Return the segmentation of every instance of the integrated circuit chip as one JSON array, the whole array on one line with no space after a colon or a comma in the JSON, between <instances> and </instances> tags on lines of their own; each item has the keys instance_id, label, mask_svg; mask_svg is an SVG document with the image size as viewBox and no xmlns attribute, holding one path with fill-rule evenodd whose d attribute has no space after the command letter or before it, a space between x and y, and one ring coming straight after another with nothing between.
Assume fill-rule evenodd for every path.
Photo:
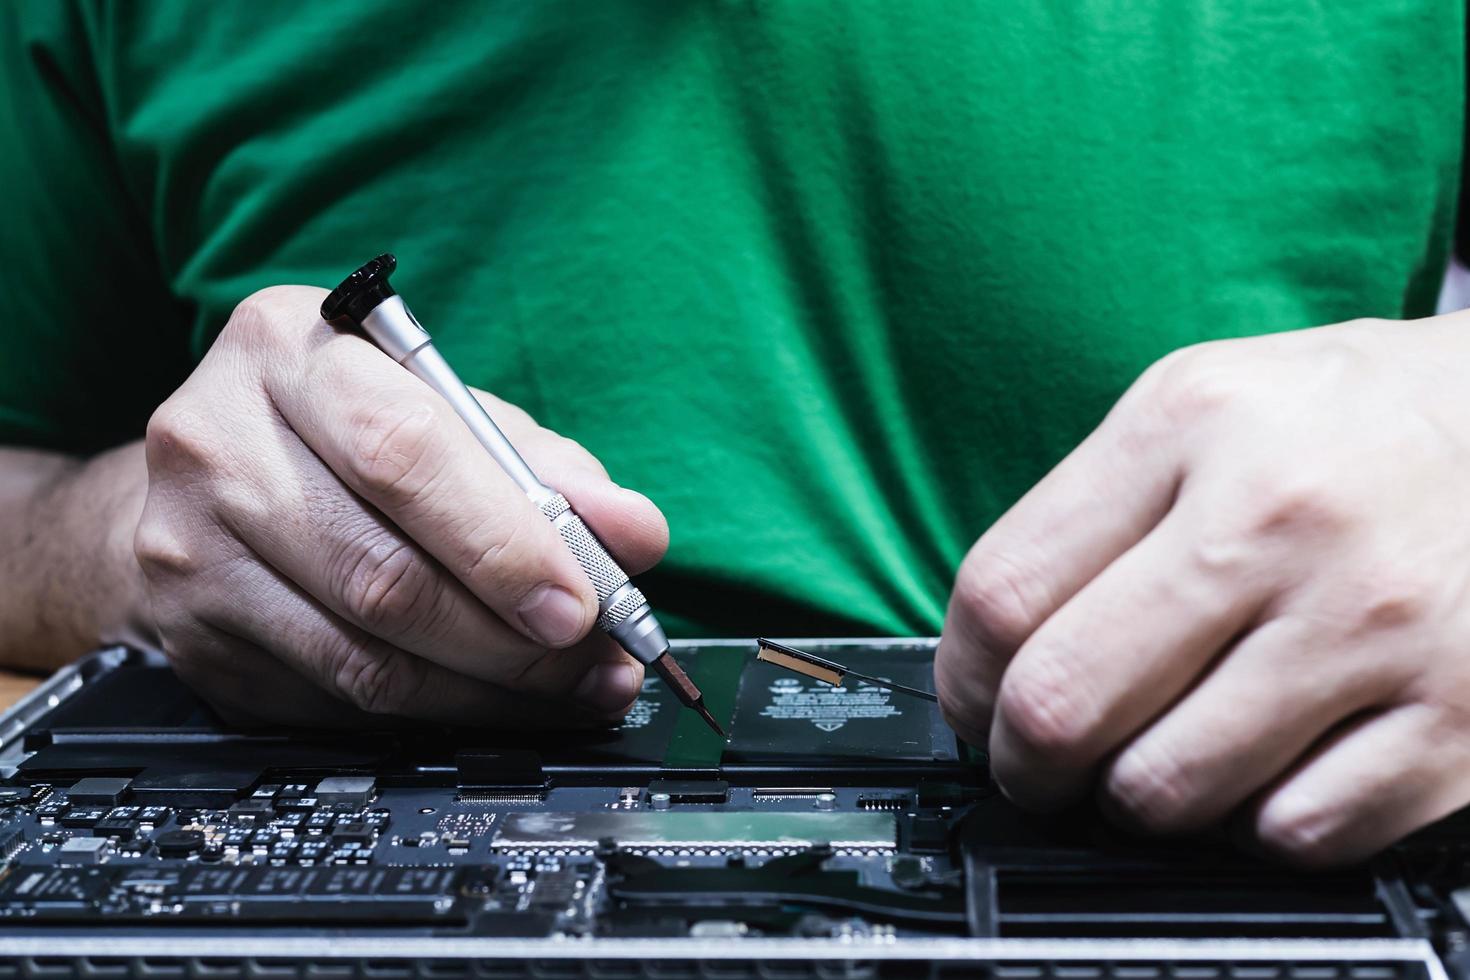
<instances>
[{"instance_id":1,"label":"integrated circuit chip","mask_svg":"<svg viewBox=\"0 0 1470 980\"><path fill-rule=\"evenodd\" d=\"M366 806L376 791L376 783L374 778L366 776L337 776L320 780L315 791L316 797L322 805L340 805L359 808Z\"/></svg>"},{"instance_id":2,"label":"integrated circuit chip","mask_svg":"<svg viewBox=\"0 0 1470 980\"><path fill-rule=\"evenodd\" d=\"M87 777L77 781L67 789L68 799L74 804L90 804L117 805L127 793L131 783L130 778L120 777Z\"/></svg>"},{"instance_id":3,"label":"integrated circuit chip","mask_svg":"<svg viewBox=\"0 0 1470 980\"><path fill-rule=\"evenodd\" d=\"M0 877L0 914L7 915L23 914L31 910L64 911L91 908L105 893L109 880L101 868L50 867L32 869L14 870Z\"/></svg>"},{"instance_id":4,"label":"integrated circuit chip","mask_svg":"<svg viewBox=\"0 0 1470 980\"><path fill-rule=\"evenodd\" d=\"M65 865L70 864L94 864L98 863L109 844L109 839L105 837L85 836L87 837L73 837L64 842L59 850L58 863Z\"/></svg>"}]
</instances>

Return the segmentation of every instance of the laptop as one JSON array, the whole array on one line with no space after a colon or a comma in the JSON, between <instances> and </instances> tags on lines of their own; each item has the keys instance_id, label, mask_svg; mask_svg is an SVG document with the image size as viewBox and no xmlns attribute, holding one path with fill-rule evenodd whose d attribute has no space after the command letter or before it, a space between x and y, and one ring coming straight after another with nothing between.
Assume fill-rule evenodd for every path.
<instances>
[{"instance_id":1,"label":"laptop","mask_svg":"<svg viewBox=\"0 0 1470 980\"><path fill-rule=\"evenodd\" d=\"M109 648L65 668L0 718L0 977L715 977L984 977L996 980L1446 980L1466 975L1470 943L1470 825L1459 815L1425 830L1365 865L1319 873L1297 872L1238 853L1221 833L1151 842L1122 835L1089 809L1043 818L1016 811L989 781L984 753L955 739L930 701L850 678L837 688L760 663L753 640L678 641L673 649L730 732L722 741L651 678L623 724L604 730L534 734L392 723L352 732L228 729L172 675L157 653ZM792 641L872 677L931 692L934 639Z\"/></svg>"}]
</instances>

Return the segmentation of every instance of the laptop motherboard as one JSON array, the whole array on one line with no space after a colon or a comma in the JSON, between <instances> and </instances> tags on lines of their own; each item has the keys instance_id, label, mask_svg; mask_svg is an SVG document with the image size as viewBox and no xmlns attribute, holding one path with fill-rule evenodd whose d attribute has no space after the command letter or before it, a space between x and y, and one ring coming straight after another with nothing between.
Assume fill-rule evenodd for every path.
<instances>
[{"instance_id":1,"label":"laptop motherboard","mask_svg":"<svg viewBox=\"0 0 1470 980\"><path fill-rule=\"evenodd\" d=\"M618 729L544 734L392 727L347 733L226 730L152 655L117 648L64 671L0 721L0 976L950 977L1241 980L1387 980L1398 977L1459 977L1470 972L1470 827L1458 817L1429 829L1365 866L1308 875L1241 855L1222 835L1150 842L1122 836L1089 810L1041 819L1015 810L987 780L984 754L958 742L932 703L854 680L835 688L756 662L753 642L684 643L675 650L731 734L723 742L653 681ZM806 645L875 677L931 691L932 641L838 641Z\"/></svg>"}]
</instances>

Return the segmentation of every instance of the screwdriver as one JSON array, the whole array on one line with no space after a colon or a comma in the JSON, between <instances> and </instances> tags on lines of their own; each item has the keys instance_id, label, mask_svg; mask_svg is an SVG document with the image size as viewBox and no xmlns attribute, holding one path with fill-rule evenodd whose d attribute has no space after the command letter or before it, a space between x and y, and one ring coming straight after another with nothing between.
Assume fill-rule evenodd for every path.
<instances>
[{"instance_id":1,"label":"screwdriver","mask_svg":"<svg viewBox=\"0 0 1470 980\"><path fill-rule=\"evenodd\" d=\"M326 322L358 329L378 347L447 400L489 454L552 523L593 584L599 601L598 625L634 658L657 673L683 705L695 711L723 739L725 733L708 709L701 692L669 653L669 641L646 599L559 492L540 481L494 421L436 349L429 336L388 281L396 266L395 256L385 253L369 261L342 281L323 302L320 312Z\"/></svg>"}]
</instances>

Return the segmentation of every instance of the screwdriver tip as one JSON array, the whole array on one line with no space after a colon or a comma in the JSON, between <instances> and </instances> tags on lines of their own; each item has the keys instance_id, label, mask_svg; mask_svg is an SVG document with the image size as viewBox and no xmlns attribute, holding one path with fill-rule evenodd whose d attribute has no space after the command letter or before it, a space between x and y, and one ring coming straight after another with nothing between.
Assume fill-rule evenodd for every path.
<instances>
[{"instance_id":1,"label":"screwdriver tip","mask_svg":"<svg viewBox=\"0 0 1470 980\"><path fill-rule=\"evenodd\" d=\"M710 712L702 698L692 706L694 709L712 730L716 732L722 739L728 738L725 732Z\"/></svg>"}]
</instances>

